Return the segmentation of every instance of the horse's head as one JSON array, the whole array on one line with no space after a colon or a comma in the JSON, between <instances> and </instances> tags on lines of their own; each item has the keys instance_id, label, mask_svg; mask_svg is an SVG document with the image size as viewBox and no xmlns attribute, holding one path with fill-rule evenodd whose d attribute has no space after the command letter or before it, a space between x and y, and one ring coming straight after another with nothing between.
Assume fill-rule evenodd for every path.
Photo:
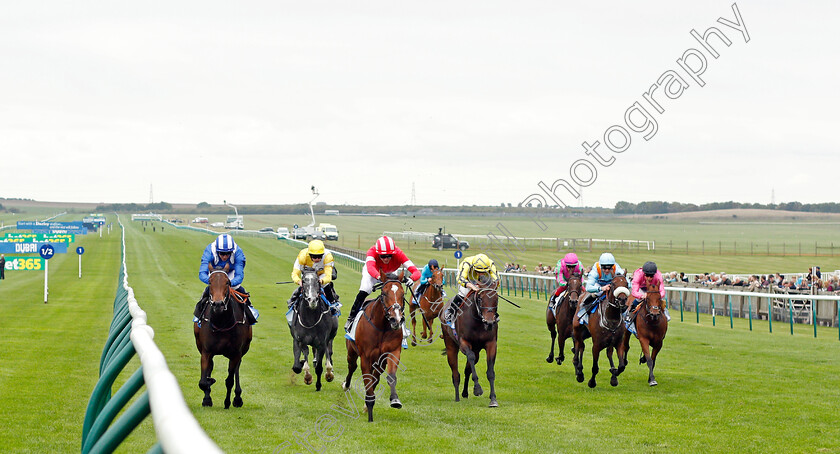
<instances>
[{"instance_id":1,"label":"horse's head","mask_svg":"<svg viewBox=\"0 0 840 454\"><path fill-rule=\"evenodd\" d=\"M579 301L580 297L583 292L582 280L580 274L573 273L567 281L566 292L566 296L569 300L571 306L576 306Z\"/></svg>"},{"instance_id":2,"label":"horse's head","mask_svg":"<svg viewBox=\"0 0 840 454\"><path fill-rule=\"evenodd\" d=\"M486 331L490 331L498 321L498 296L497 289L499 282L491 279L487 276L482 276L481 280L476 283L479 290L474 292L475 296L475 305L478 317L482 322Z\"/></svg>"},{"instance_id":3,"label":"horse's head","mask_svg":"<svg viewBox=\"0 0 840 454\"><path fill-rule=\"evenodd\" d=\"M302 273L301 284L301 295L309 308L313 310L317 309L319 305L321 289L320 280L317 273L313 268L305 267Z\"/></svg>"},{"instance_id":4,"label":"horse's head","mask_svg":"<svg viewBox=\"0 0 840 454\"><path fill-rule=\"evenodd\" d=\"M230 293L230 280L228 276L229 265L225 265L225 267L216 269L210 266L210 273L208 278L209 282L209 295L210 299L211 313L219 313L227 311L228 302Z\"/></svg>"},{"instance_id":5,"label":"horse's head","mask_svg":"<svg viewBox=\"0 0 840 454\"><path fill-rule=\"evenodd\" d=\"M658 321L663 312L662 301L658 286L652 285L648 285L645 299L645 303L647 311L647 315L646 316L655 322Z\"/></svg>"},{"instance_id":6,"label":"horse's head","mask_svg":"<svg viewBox=\"0 0 840 454\"><path fill-rule=\"evenodd\" d=\"M433 268L432 271L432 276L429 280L429 285L433 286L437 291L442 291L443 287L443 271L439 268Z\"/></svg>"},{"instance_id":7,"label":"horse's head","mask_svg":"<svg viewBox=\"0 0 840 454\"><path fill-rule=\"evenodd\" d=\"M616 275L613 279L611 285L611 291L607 299L608 305L619 308L625 308L627 300L630 295L630 292L627 280L624 275Z\"/></svg>"},{"instance_id":8,"label":"horse's head","mask_svg":"<svg viewBox=\"0 0 840 454\"><path fill-rule=\"evenodd\" d=\"M404 278L404 273L400 271L400 275L396 275L391 273L388 274L380 273L381 289L381 294L379 299L384 308L385 317L389 324L392 331L398 329L403 320L403 311L404 291L402 283Z\"/></svg>"}]
</instances>

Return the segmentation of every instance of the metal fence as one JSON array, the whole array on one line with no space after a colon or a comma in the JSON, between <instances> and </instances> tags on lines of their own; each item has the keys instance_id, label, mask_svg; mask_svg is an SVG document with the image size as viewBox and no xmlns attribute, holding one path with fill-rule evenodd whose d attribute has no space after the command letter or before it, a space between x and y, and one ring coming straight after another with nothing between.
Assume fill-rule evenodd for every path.
<instances>
[{"instance_id":1,"label":"metal fence","mask_svg":"<svg viewBox=\"0 0 840 454\"><path fill-rule=\"evenodd\" d=\"M200 427L187 406L175 377L169 370L162 354L153 341L154 332L146 322L146 315L135 300L133 290L129 285L125 261L126 250L124 228L118 217L118 222L122 230L122 262L119 273L119 284L113 307L114 314L105 346L100 361L100 377L95 386L88 404L83 425L81 453L113 452L133 430L151 413L158 440L148 452L186 453L191 452L218 453L222 452ZM111 389L115 380L135 354L139 356L141 365L112 397ZM145 383L146 389L129 408L123 409ZM113 421L121 411L121 417Z\"/></svg>"}]
</instances>

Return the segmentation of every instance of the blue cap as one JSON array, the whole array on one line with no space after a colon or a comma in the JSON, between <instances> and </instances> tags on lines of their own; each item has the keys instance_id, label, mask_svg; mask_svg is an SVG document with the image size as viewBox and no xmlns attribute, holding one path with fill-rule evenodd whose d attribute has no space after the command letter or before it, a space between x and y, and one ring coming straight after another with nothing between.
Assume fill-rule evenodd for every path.
<instances>
[{"instance_id":1,"label":"blue cap","mask_svg":"<svg viewBox=\"0 0 840 454\"><path fill-rule=\"evenodd\" d=\"M432 268L439 268L439 264L437 260L435 259L431 259L428 263L429 267Z\"/></svg>"}]
</instances>

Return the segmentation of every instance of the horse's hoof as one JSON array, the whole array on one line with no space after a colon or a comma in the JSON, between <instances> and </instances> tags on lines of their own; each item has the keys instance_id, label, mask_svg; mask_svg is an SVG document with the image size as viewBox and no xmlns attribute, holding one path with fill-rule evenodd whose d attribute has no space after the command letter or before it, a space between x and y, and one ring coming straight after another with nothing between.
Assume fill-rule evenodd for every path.
<instances>
[{"instance_id":1,"label":"horse's hoof","mask_svg":"<svg viewBox=\"0 0 840 454\"><path fill-rule=\"evenodd\" d=\"M564 359L560 357L557 357L556 360L556 364L561 366L564 360Z\"/></svg>"},{"instance_id":2,"label":"horse's hoof","mask_svg":"<svg viewBox=\"0 0 840 454\"><path fill-rule=\"evenodd\" d=\"M292 370L295 374L300 374L302 370L302 367L294 366L293 365Z\"/></svg>"},{"instance_id":3,"label":"horse's hoof","mask_svg":"<svg viewBox=\"0 0 840 454\"><path fill-rule=\"evenodd\" d=\"M474 396L480 396L483 394L483 390L480 386L476 385L474 388Z\"/></svg>"},{"instance_id":4,"label":"horse's hoof","mask_svg":"<svg viewBox=\"0 0 840 454\"><path fill-rule=\"evenodd\" d=\"M588 382L588 386L591 388L595 388L596 386L596 381L594 379L590 379Z\"/></svg>"},{"instance_id":5,"label":"horse's hoof","mask_svg":"<svg viewBox=\"0 0 840 454\"><path fill-rule=\"evenodd\" d=\"M310 375L306 375L304 378L304 383L307 385L311 385L313 382L313 377Z\"/></svg>"},{"instance_id":6,"label":"horse's hoof","mask_svg":"<svg viewBox=\"0 0 840 454\"><path fill-rule=\"evenodd\" d=\"M343 391L345 391L349 390L349 386L344 382L343 381L341 386Z\"/></svg>"},{"instance_id":7,"label":"horse's hoof","mask_svg":"<svg viewBox=\"0 0 840 454\"><path fill-rule=\"evenodd\" d=\"M411 345L415 347L418 345L416 341L412 340Z\"/></svg>"},{"instance_id":8,"label":"horse's hoof","mask_svg":"<svg viewBox=\"0 0 840 454\"><path fill-rule=\"evenodd\" d=\"M552 363L554 361L554 357L550 355L550 356L547 357L546 360L547 363Z\"/></svg>"},{"instance_id":9,"label":"horse's hoof","mask_svg":"<svg viewBox=\"0 0 840 454\"><path fill-rule=\"evenodd\" d=\"M203 399L202 404L203 407L212 407L213 403L212 404L212 399L208 397L208 398Z\"/></svg>"},{"instance_id":10,"label":"horse's hoof","mask_svg":"<svg viewBox=\"0 0 840 454\"><path fill-rule=\"evenodd\" d=\"M616 385L617 387L618 383L617 377L613 376L610 381L611 386L615 387Z\"/></svg>"},{"instance_id":11,"label":"horse's hoof","mask_svg":"<svg viewBox=\"0 0 840 454\"><path fill-rule=\"evenodd\" d=\"M489 408L497 408L499 405L496 399L491 399L489 404Z\"/></svg>"},{"instance_id":12,"label":"horse's hoof","mask_svg":"<svg viewBox=\"0 0 840 454\"><path fill-rule=\"evenodd\" d=\"M330 372L328 372L325 376L326 381L328 382L332 382L334 379L334 374Z\"/></svg>"},{"instance_id":13,"label":"horse's hoof","mask_svg":"<svg viewBox=\"0 0 840 454\"><path fill-rule=\"evenodd\" d=\"M398 398L396 398L391 400L390 405L392 408L396 408L398 409L402 408L402 404Z\"/></svg>"},{"instance_id":14,"label":"horse's hoof","mask_svg":"<svg viewBox=\"0 0 840 454\"><path fill-rule=\"evenodd\" d=\"M656 386L659 384L655 381L657 380L651 380L649 383L649 384L651 387Z\"/></svg>"},{"instance_id":15,"label":"horse's hoof","mask_svg":"<svg viewBox=\"0 0 840 454\"><path fill-rule=\"evenodd\" d=\"M239 408L243 406L243 401L241 397L237 396L233 399L233 406L237 408Z\"/></svg>"},{"instance_id":16,"label":"horse's hoof","mask_svg":"<svg viewBox=\"0 0 840 454\"><path fill-rule=\"evenodd\" d=\"M461 396L464 398L468 398L469 396L468 392L466 390L462 392Z\"/></svg>"},{"instance_id":17,"label":"horse's hoof","mask_svg":"<svg viewBox=\"0 0 840 454\"><path fill-rule=\"evenodd\" d=\"M225 404L224 407L225 409L229 409L231 404L230 399L226 399L224 403Z\"/></svg>"},{"instance_id":18,"label":"horse's hoof","mask_svg":"<svg viewBox=\"0 0 840 454\"><path fill-rule=\"evenodd\" d=\"M320 384L322 383L316 383L316 392L321 390L322 385Z\"/></svg>"},{"instance_id":19,"label":"horse's hoof","mask_svg":"<svg viewBox=\"0 0 840 454\"><path fill-rule=\"evenodd\" d=\"M646 363L646 358L643 356L641 356L639 360L639 363L642 364Z\"/></svg>"}]
</instances>

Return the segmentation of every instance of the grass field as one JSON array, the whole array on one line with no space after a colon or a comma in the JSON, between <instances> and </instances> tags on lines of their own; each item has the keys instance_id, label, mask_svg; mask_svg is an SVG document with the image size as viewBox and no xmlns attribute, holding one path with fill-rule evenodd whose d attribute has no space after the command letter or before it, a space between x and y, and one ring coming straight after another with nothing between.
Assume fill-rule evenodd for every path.
<instances>
[{"instance_id":1,"label":"grass field","mask_svg":"<svg viewBox=\"0 0 840 454\"><path fill-rule=\"evenodd\" d=\"M198 386L199 360L192 334L191 311L203 287L197 278L199 256L212 236L167 228L165 232L146 231L123 217L126 228L128 279L155 332L155 338L195 415L210 436L227 452L271 452L288 441L291 445L283 452L306 452L301 440L308 439L310 450L375 452L390 449L412 452L444 451L627 452L840 452L840 419L834 403L840 399L837 329L821 329L814 340L811 327L798 326L793 337L781 329L770 335L765 322L755 322L751 333L744 320L736 320L735 329L711 326L711 318L701 316L699 325L674 318L657 365L657 388L647 387L647 367L637 364L639 345L631 342L631 363L615 389L608 385L607 360L602 356L598 387L591 389L575 381L570 359L561 366L546 363L549 337L544 324L544 302L515 298L522 309L502 305L497 376L498 409L487 408L487 395L456 403L441 342L404 351L398 389L405 407L399 411L377 403L373 425L352 410L364 405L355 395L349 401L338 384L347 371L344 342L335 341L336 380L317 393L291 372L291 340L284 317L285 303L292 288L273 284L288 277L296 250L280 241L256 238L237 239L248 255L245 284L261 314L252 346L242 365L243 409L221 409L225 360L217 361L213 394L217 407L202 409ZM79 449L84 409L95 382L101 350L106 338L116 286L119 253L116 230L110 237L79 237L77 244L86 247L84 279L78 279L76 255L59 256L50 263L50 304L43 305L43 272L16 272L0 283L0 317L4 327L0 342L0 447L10 452L71 452ZM155 440L151 422L147 420L128 439L120 452L145 452ZM336 285L347 310L358 287L359 274L343 267ZM714 264L727 270L748 264L736 256ZM328 441L313 434L330 421ZM588 379L592 356L585 356L585 371ZM478 371L486 390L483 360ZM339 226L346 235L351 226Z\"/></svg>"}]
</instances>

